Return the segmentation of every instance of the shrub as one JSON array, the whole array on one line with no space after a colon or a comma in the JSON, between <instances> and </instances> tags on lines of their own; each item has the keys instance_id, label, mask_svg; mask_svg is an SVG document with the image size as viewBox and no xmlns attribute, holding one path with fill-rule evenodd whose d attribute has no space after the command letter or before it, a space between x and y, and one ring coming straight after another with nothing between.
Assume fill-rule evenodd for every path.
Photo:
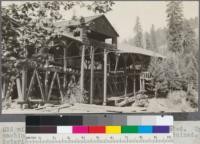
<instances>
[{"instance_id":1,"label":"shrub","mask_svg":"<svg viewBox=\"0 0 200 144\"><path fill-rule=\"evenodd\" d=\"M187 93L186 92L181 90L182 91L179 90L177 91L169 92L167 96L167 97L171 104L172 103L174 105L178 105L182 104L183 100L185 100L187 95Z\"/></svg>"},{"instance_id":2,"label":"shrub","mask_svg":"<svg viewBox=\"0 0 200 144\"><path fill-rule=\"evenodd\" d=\"M88 103L87 91L86 93L85 89L83 93L81 93L81 91L79 82L77 82L76 83L75 78L76 77L72 76L70 81L68 85L68 89L66 94L64 98L64 103Z\"/></svg>"},{"instance_id":3,"label":"shrub","mask_svg":"<svg viewBox=\"0 0 200 144\"><path fill-rule=\"evenodd\" d=\"M198 104L198 92L196 90L192 89L187 92L187 96L186 100L188 101L191 106L191 107L196 108L197 108Z\"/></svg>"}]
</instances>

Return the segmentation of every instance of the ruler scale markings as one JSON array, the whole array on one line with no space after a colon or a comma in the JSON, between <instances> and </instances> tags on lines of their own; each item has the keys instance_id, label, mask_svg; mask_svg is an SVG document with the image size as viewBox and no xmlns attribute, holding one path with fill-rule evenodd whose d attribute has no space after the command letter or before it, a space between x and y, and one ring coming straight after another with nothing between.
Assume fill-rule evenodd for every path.
<instances>
[{"instance_id":1,"label":"ruler scale markings","mask_svg":"<svg viewBox=\"0 0 200 144\"><path fill-rule=\"evenodd\" d=\"M59 137L60 135L57 137L53 137L52 139L52 135L50 135L43 140L33 140L36 142L45 142L54 143L63 144L60 142L71 143L71 144L78 143L82 144L84 143L93 144L97 142L99 143L97 144L104 143L120 143L118 142L125 143L144 143L148 144L159 143L170 143L170 144L174 141L172 139L166 136L162 136L159 138L154 138L150 136L146 137L146 136L141 138L140 135L136 136L129 135L127 136L121 137L123 136L118 136L114 137L110 136L104 136L104 139L100 139L82 138L77 139L77 137L73 139L69 140L66 140L64 136ZM30 144L29 142L28 144Z\"/></svg>"}]
</instances>

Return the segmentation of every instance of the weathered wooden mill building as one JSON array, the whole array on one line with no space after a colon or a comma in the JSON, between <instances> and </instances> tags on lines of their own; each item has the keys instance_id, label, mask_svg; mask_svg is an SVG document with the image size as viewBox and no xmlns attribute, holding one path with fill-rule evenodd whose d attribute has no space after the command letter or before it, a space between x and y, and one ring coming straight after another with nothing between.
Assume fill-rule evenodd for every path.
<instances>
[{"instance_id":1,"label":"weathered wooden mill building","mask_svg":"<svg viewBox=\"0 0 200 144\"><path fill-rule=\"evenodd\" d=\"M151 75L146 71L149 64L151 57L155 57L162 58L163 56L149 50L130 46L125 44L122 45L118 44L117 39L119 35L108 20L104 15L97 15L99 16L94 16L58 22L54 25L58 28L57 38L54 41L54 46L48 52L49 59L43 67L33 67L22 71L22 81L17 81L17 90L19 103L25 103L29 101L35 102L39 101L45 103L53 101L57 101L62 102L67 89L70 89L69 84L71 82L79 83L81 93L87 91L87 95L89 100L88 103L92 103L106 105L111 101L124 97L133 96L140 90L145 90L145 81L151 79ZM62 30L62 34L58 33Z\"/></svg>"}]
</instances>

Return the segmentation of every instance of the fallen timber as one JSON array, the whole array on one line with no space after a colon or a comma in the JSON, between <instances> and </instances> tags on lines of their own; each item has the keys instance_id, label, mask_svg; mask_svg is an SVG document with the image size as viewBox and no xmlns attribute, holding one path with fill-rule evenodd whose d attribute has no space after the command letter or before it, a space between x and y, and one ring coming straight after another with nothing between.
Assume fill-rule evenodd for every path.
<instances>
[{"instance_id":1,"label":"fallen timber","mask_svg":"<svg viewBox=\"0 0 200 144\"><path fill-rule=\"evenodd\" d=\"M126 106L134 102L135 102L136 98L134 97L133 93L131 93L126 96L115 97L111 97L107 99L109 101L107 102L114 103L114 107L115 106L121 107Z\"/></svg>"}]
</instances>

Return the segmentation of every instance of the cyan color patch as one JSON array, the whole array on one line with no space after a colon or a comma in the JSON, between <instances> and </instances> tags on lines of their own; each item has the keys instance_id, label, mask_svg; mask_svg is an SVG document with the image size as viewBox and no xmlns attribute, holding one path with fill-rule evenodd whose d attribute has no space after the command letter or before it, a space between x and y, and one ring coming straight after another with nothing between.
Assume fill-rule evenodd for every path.
<instances>
[{"instance_id":1,"label":"cyan color patch","mask_svg":"<svg viewBox=\"0 0 200 144\"><path fill-rule=\"evenodd\" d=\"M139 126L138 128L138 132L141 133L153 133L153 127L151 126Z\"/></svg>"}]
</instances>

